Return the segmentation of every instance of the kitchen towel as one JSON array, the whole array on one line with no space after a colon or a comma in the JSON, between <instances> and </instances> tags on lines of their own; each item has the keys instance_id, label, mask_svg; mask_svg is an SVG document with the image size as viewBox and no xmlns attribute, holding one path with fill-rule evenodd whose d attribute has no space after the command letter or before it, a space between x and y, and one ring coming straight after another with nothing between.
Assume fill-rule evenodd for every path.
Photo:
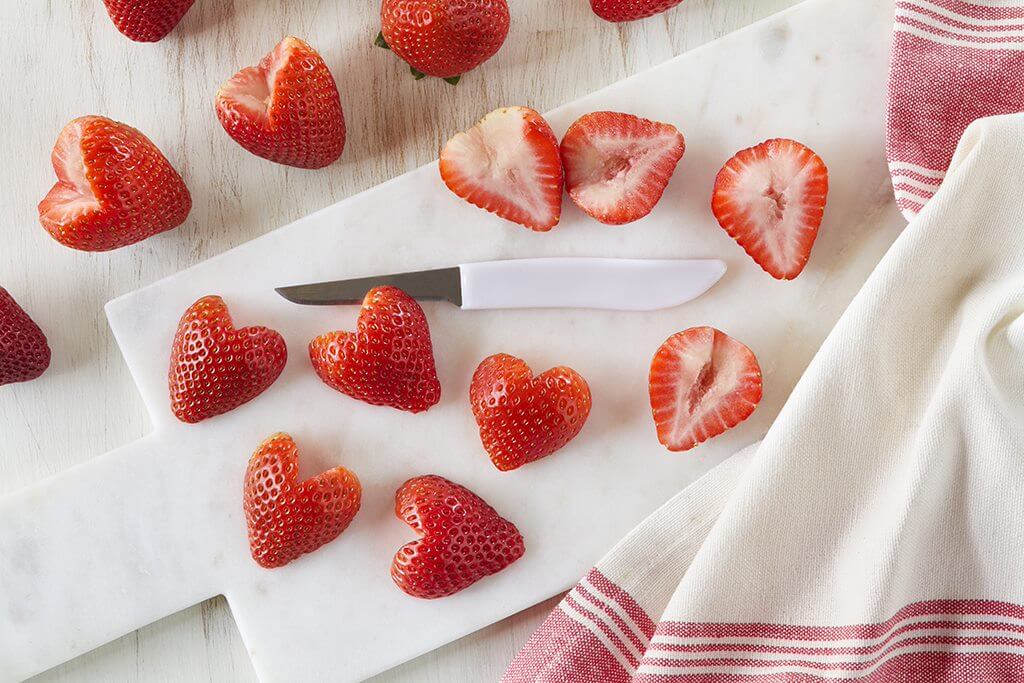
<instances>
[{"instance_id":1,"label":"kitchen towel","mask_svg":"<svg viewBox=\"0 0 1024 683\"><path fill-rule=\"evenodd\" d=\"M573 588L524 647L503 678L506 683L739 683L845 681L880 683L997 683L1024 680L1024 200L1024 114L977 120L963 135L941 189L894 244L827 339L762 442L736 455L676 496L637 528Z\"/></svg>"},{"instance_id":2,"label":"kitchen towel","mask_svg":"<svg viewBox=\"0 0 1024 683\"><path fill-rule=\"evenodd\" d=\"M918 213L941 185L957 142L967 126L980 117L1024 111L1024 2L1020 0L897 0L890 75L887 132L887 154L898 205L908 220Z\"/></svg>"}]
</instances>

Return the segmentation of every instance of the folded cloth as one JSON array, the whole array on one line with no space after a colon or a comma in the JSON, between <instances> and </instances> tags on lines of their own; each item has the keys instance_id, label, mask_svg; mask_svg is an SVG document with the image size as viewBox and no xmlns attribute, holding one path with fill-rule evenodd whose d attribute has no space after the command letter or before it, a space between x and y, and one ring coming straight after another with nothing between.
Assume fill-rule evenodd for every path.
<instances>
[{"instance_id":1,"label":"folded cloth","mask_svg":"<svg viewBox=\"0 0 1024 683\"><path fill-rule=\"evenodd\" d=\"M817 681L964 683L1024 682L1024 200L1024 114L976 121L962 138L942 188L896 241L822 347L761 444L731 458L666 504L626 538L567 595L511 664L503 681L690 683Z\"/></svg>"},{"instance_id":2,"label":"folded cloth","mask_svg":"<svg viewBox=\"0 0 1024 683\"><path fill-rule=\"evenodd\" d=\"M977 118L1024 111L1024 0L897 0L889 88L887 155L899 207L909 220L919 211L941 184L958 139L968 125Z\"/></svg>"}]
</instances>

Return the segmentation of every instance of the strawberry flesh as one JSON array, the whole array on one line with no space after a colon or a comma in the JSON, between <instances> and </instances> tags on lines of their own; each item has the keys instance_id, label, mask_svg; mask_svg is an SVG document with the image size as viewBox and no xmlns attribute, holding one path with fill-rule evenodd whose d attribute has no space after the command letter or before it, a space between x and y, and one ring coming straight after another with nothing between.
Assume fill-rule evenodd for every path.
<instances>
[{"instance_id":1,"label":"strawberry flesh","mask_svg":"<svg viewBox=\"0 0 1024 683\"><path fill-rule=\"evenodd\" d=\"M712 210L719 223L767 273L778 279L793 279L802 272L808 260L824 214L828 191L828 171L821 158L801 143L786 139L772 139L754 147L740 151L726 163L716 178L712 201Z\"/></svg>"},{"instance_id":2,"label":"strawberry flesh","mask_svg":"<svg viewBox=\"0 0 1024 683\"><path fill-rule=\"evenodd\" d=\"M38 326L6 290L0 286L0 385L28 381L39 377L50 366L51 352L44 334Z\"/></svg>"},{"instance_id":3,"label":"strawberry flesh","mask_svg":"<svg viewBox=\"0 0 1024 683\"><path fill-rule=\"evenodd\" d=\"M290 35L284 39L254 67L244 68L227 81L217 93L216 104L218 118L226 132L245 149L258 156L280 164L309 169L321 168L335 162L343 151L346 139L345 120L335 80L322 57L305 42Z\"/></svg>"},{"instance_id":4,"label":"strawberry flesh","mask_svg":"<svg viewBox=\"0 0 1024 683\"><path fill-rule=\"evenodd\" d=\"M52 151L51 162L58 180L38 206L40 222L55 240L67 246L84 251L105 251L129 245L181 225L191 210L191 197L181 177L155 145L139 131L129 126L98 116L86 116L71 121L61 132Z\"/></svg>"},{"instance_id":5,"label":"strawberry flesh","mask_svg":"<svg viewBox=\"0 0 1024 683\"><path fill-rule=\"evenodd\" d=\"M472 204L536 231L548 231L560 221L563 181L562 164L557 140L550 127L540 114L526 107L506 107L489 113L468 131L457 134L447 143L441 153L439 166L442 179L454 193Z\"/></svg>"},{"instance_id":6,"label":"strawberry flesh","mask_svg":"<svg viewBox=\"0 0 1024 683\"><path fill-rule=\"evenodd\" d=\"M479 580L502 570L520 558L526 552L523 538L514 524L498 515L494 509L478 496L466 488L436 475L428 475L407 480L396 493L395 511L398 518L405 522L422 537L405 545L395 554L390 574L398 587L410 596L427 599L445 597L461 591Z\"/></svg>"},{"instance_id":7,"label":"strawberry flesh","mask_svg":"<svg viewBox=\"0 0 1024 683\"><path fill-rule=\"evenodd\" d=\"M109 15L118 30L133 41L142 42L155 42L161 40L173 30L193 4L195 0L103 0Z\"/></svg>"},{"instance_id":8,"label":"strawberry flesh","mask_svg":"<svg viewBox=\"0 0 1024 683\"><path fill-rule=\"evenodd\" d=\"M652 361L649 380L652 411L660 442L672 451L685 451L736 426L753 413L762 396L762 379L759 364L750 349L738 341L711 327L695 327L673 335L659 348Z\"/></svg>"},{"instance_id":9,"label":"strawberry flesh","mask_svg":"<svg viewBox=\"0 0 1024 683\"><path fill-rule=\"evenodd\" d=\"M312 552L341 535L359 511L361 502L361 485L355 474L341 466L299 483L298 449L291 437L279 432L265 440L250 459L245 476L243 495L243 506L247 522L251 556L263 568L281 567L304 554Z\"/></svg>"},{"instance_id":10,"label":"strawberry flesh","mask_svg":"<svg viewBox=\"0 0 1024 683\"><path fill-rule=\"evenodd\" d=\"M628 114L609 112L595 112L582 117L571 125L560 144L565 172L565 184L571 198L585 212L602 223L618 225L635 221L649 214L660 199L685 149L684 136L672 125L648 120Z\"/></svg>"},{"instance_id":11,"label":"strawberry flesh","mask_svg":"<svg viewBox=\"0 0 1024 683\"><path fill-rule=\"evenodd\" d=\"M355 333L341 331L327 333L316 338L309 344L309 354L314 370L323 382L335 390L372 405L384 405L415 413L424 411L439 402L441 389L437 376L428 323L420 305L400 289L384 285L370 290L364 298Z\"/></svg>"},{"instance_id":12,"label":"strawberry flesh","mask_svg":"<svg viewBox=\"0 0 1024 683\"><path fill-rule=\"evenodd\" d=\"M285 341L278 332L265 327L235 328L226 304L219 296L206 296L191 305L181 319L173 342L168 380L172 412L184 423L194 423L228 412L253 399L274 383L284 368L287 358Z\"/></svg>"},{"instance_id":13,"label":"strawberry flesh","mask_svg":"<svg viewBox=\"0 0 1024 683\"><path fill-rule=\"evenodd\" d=\"M527 364L523 360L507 354L496 354L485 359L478 367L471 381L470 400L483 445L495 466L502 471L511 470L554 453L578 435L587 419L591 408L591 395L588 384L581 375L567 367L555 367L535 377Z\"/></svg>"}]
</instances>

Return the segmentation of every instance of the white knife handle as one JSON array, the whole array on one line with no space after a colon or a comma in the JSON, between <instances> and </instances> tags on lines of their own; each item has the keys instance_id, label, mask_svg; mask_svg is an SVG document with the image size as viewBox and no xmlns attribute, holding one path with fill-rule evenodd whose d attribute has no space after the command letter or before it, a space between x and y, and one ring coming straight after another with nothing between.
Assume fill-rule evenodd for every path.
<instances>
[{"instance_id":1,"label":"white knife handle","mask_svg":"<svg viewBox=\"0 0 1024 683\"><path fill-rule=\"evenodd\" d=\"M725 262L717 260L682 260L593 258L539 258L461 264L462 309L556 308L577 308L642 311L673 307L697 297L717 282L726 270Z\"/></svg>"}]
</instances>

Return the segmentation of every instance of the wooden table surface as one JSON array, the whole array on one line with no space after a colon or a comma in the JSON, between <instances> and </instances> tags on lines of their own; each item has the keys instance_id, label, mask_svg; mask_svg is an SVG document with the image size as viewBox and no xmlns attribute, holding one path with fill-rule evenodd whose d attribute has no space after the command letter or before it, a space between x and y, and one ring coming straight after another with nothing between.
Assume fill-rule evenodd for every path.
<instances>
[{"instance_id":1,"label":"wooden table surface","mask_svg":"<svg viewBox=\"0 0 1024 683\"><path fill-rule=\"evenodd\" d=\"M795 4L800 0L689 0L668 13L632 24L614 25L596 19L585 0L509 0L513 23L506 43L498 55L454 88L434 79L415 82L394 56L370 44L379 27L378 0L198 0L177 29L160 44L133 44L114 30L99 0L0 2L0 25L7 28L0 55L6 74L0 92L0 118L5 124L0 186L0 281L46 330L55 356L51 368L39 381L0 388L0 496L146 435L150 424L106 323L102 305L114 297L171 274L329 204L433 160L445 139L499 105L523 104L545 111ZM98 113L137 126L159 145L189 183L195 205L185 226L137 245L108 254L84 254L57 245L39 226L35 207L53 182L48 155L58 132L71 117ZM304 37L321 52L337 78L350 133L342 160L325 170L310 172L276 166L248 155L224 135L211 106L217 86L243 65L253 64L287 33ZM42 675L39 681L250 681L256 678L225 601L219 597L167 618ZM555 603L556 598L379 676L375 681L496 681L514 654Z\"/></svg>"}]
</instances>

